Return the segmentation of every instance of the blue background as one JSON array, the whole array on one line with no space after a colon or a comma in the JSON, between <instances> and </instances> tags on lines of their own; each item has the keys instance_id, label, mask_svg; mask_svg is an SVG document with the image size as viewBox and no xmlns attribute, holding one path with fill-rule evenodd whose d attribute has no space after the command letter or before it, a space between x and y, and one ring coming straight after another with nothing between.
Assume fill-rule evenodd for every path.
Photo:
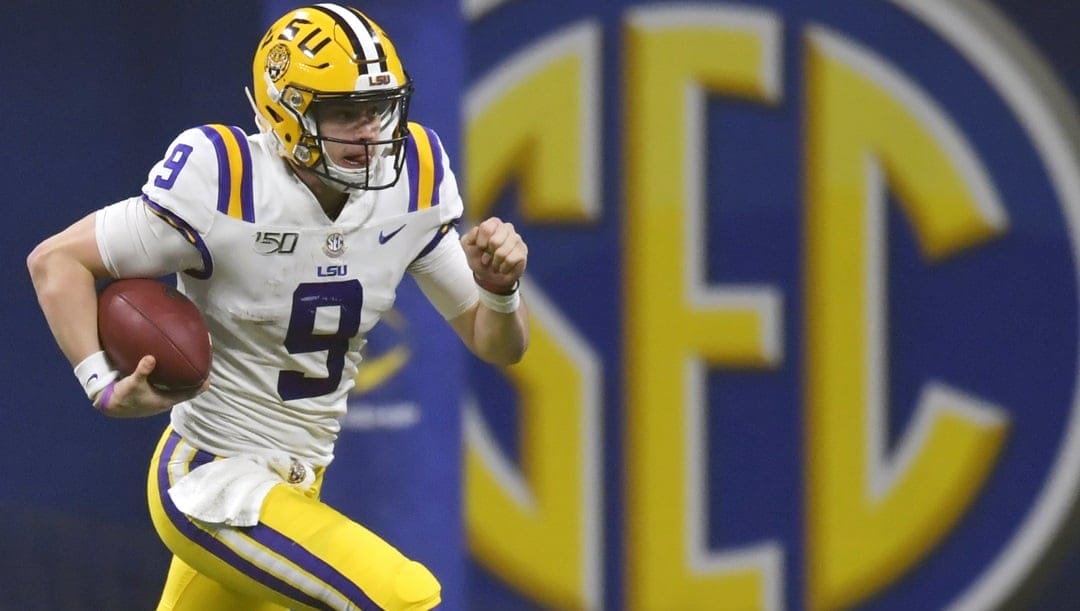
<instances>
[{"instance_id":1,"label":"blue background","mask_svg":"<svg viewBox=\"0 0 1080 611\"><path fill-rule=\"evenodd\" d=\"M169 560L148 522L144 488L146 462L167 418L120 422L102 419L88 405L38 311L23 260L37 242L93 209L135 193L172 138L187 127L214 121L254 129L243 88L251 81L250 55L271 17L296 2L79 3L15 1L1 7L0 69L4 134L0 199L10 221L2 246L5 256L0 363L9 376L0 433L0 609L152 609ZM896 367L890 370L891 431L904 430L921 380L933 373L1013 410L1014 429L985 495L997 502L977 505L951 537L948 547L918 567L872 608L904 609L926 604L926 592L955 593L956 583L975 576L1003 542L986 533L1016 526L1052 461L1076 380L1076 270L1061 217L1025 138L995 94L947 44L889 5L853 11L858 2L756 2L780 11L790 33L811 22L828 24L897 63L947 110L984 160L1010 212L1011 236L970 258L961 257L927 274L903 219L890 215L890 342ZM420 426L402 431L358 431L345 434L326 487L326 499L432 564L446 588L447 609L533 609L466 558L460 531L460 399L467 383L495 395L507 393L491 370L467 359L440 321L407 284L400 303L410 326L371 340L410 347L410 367L371 401L415 401L423 412ZM710 159L708 193L736 204L709 213L709 281L799 284L800 36L785 38L785 103L768 111L726 100L710 100L709 142L722 140ZM468 25L453 2L373 0L359 4L389 31L418 86L411 117L435 128L461 165L460 97L466 86L536 37L589 15L615 33L629 2L513 2ZM530 274L602 354L607 372L622 371L619 284L622 185L619 83L608 77L604 121L604 218L590 228L530 227ZM797 403L802 365L793 357L779 370L761 374L714 373L709 380L710 401L753 401L777 408L763 420L710 422L709 433L724 453L710 458L718 463L764 459L753 450L765 444L798 447L801 431L790 410ZM709 486L735 491L745 503L710 506L710 524L739 524L739 529L709 532L711 546L720 547L774 536L792 544L788 562L802 566L802 524L797 513L754 509L787 505L801 485L797 452L746 469L775 475L766 482L717 469ZM1070 0L995 0L995 4L1040 50L1075 97L1080 89L1079 4ZM606 607L621 608L621 380L612 374L604 382ZM1071 608L1080 597L1080 544L1071 528L1062 538L1022 598L1033 609ZM509 452L514 454L513 413L488 413ZM620 64L619 36L607 35L603 45L608 75ZM802 306L795 290L786 293L784 320L797 320ZM514 220L514 189L508 189L496 212ZM802 354L799 333L786 333L785 354ZM1008 348L989 354L970 337L988 338ZM798 601L798 571L789 571L788 604Z\"/></svg>"}]
</instances>

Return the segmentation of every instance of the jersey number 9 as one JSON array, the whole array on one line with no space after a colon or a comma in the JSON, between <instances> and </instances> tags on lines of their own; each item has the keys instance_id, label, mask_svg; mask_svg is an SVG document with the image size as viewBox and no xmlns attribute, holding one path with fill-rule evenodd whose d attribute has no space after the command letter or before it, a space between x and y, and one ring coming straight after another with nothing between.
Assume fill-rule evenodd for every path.
<instances>
[{"instance_id":1,"label":"jersey number 9","mask_svg":"<svg viewBox=\"0 0 1080 611\"><path fill-rule=\"evenodd\" d=\"M358 280L352 280L323 283L301 283L293 293L293 305L284 345L290 354L326 351L327 378L307 377L304 372L288 370L280 372L278 378L278 392L283 400L289 400L320 396L334 391L340 385L349 342L359 331L364 290ZM336 307L340 310L337 331L327 333L316 330L316 316L319 308Z\"/></svg>"}]
</instances>

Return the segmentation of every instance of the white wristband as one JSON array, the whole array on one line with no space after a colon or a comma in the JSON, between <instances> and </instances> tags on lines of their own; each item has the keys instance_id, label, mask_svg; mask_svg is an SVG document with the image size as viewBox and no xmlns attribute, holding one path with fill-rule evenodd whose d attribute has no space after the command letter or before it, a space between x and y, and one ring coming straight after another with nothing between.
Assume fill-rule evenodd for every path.
<instances>
[{"instance_id":1,"label":"white wristband","mask_svg":"<svg viewBox=\"0 0 1080 611\"><path fill-rule=\"evenodd\" d=\"M103 351L99 351L87 357L74 368L74 372L87 395L90 400L94 400L97 394L101 391L111 382L119 377L119 372L112 367Z\"/></svg>"},{"instance_id":2,"label":"white wristband","mask_svg":"<svg viewBox=\"0 0 1080 611\"><path fill-rule=\"evenodd\" d=\"M512 293L505 295L492 292L485 289L483 287L477 286L479 293L480 302L490 310L501 313L513 313L519 308L520 302L519 290L517 290L517 284L515 284L515 288Z\"/></svg>"}]
</instances>

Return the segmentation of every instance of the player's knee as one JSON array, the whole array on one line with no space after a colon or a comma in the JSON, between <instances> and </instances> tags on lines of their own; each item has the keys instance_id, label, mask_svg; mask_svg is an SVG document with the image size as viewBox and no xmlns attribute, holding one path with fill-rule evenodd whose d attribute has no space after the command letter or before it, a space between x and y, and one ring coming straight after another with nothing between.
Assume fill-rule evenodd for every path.
<instances>
[{"instance_id":1,"label":"player's knee","mask_svg":"<svg viewBox=\"0 0 1080 611\"><path fill-rule=\"evenodd\" d=\"M407 561L401 565L395 577L393 590L396 601L392 609L403 611L421 611L433 608L441 601L441 586L433 574L423 565L414 561Z\"/></svg>"}]
</instances>

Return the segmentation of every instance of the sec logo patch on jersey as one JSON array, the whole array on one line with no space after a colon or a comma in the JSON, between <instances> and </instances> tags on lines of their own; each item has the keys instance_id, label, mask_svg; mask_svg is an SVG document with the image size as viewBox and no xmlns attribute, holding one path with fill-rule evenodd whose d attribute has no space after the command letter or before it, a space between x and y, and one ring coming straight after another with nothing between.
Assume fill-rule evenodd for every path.
<instances>
[{"instance_id":1,"label":"sec logo patch on jersey","mask_svg":"<svg viewBox=\"0 0 1080 611\"><path fill-rule=\"evenodd\" d=\"M553 302L530 301L554 346L532 357L514 377L528 393L528 414L509 424L496 407L480 407L467 436L470 526L477 561L493 576L542 606L594 608L998 608L1034 582L1072 515L1080 472L1080 427L1076 412L1080 184L1075 99L1013 23L986 3L901 0L877 3L776 0L745 3L609 3L600 11L556 1L550 17L524 2L507 2L472 12L467 135L467 200L473 208L515 211L526 228L554 221L572 229L556 237L538 230L529 248L569 254L531 263L530 272ZM597 399L576 384L599 367L617 379L601 401L622 432L616 452L590 424ZM613 273L581 282L581 253L615 252ZM522 108L556 90L561 100L539 128ZM524 494L550 490L545 468L560 474L553 498L530 498L529 511L514 511ZM561 393L544 394L529 376L560 370ZM588 484L598 471L615 483L596 496ZM552 539L566 544L521 562L519 549L545 550ZM558 437L536 414L563 419ZM529 448L528 470L513 458L518 445ZM547 163L546 147L558 147L560 163ZM510 172L508 159L533 159Z\"/></svg>"},{"instance_id":2,"label":"sec logo patch on jersey","mask_svg":"<svg viewBox=\"0 0 1080 611\"><path fill-rule=\"evenodd\" d=\"M323 252L330 257L340 257L346 251L346 241L343 234L335 232L328 235L325 240L323 248Z\"/></svg>"}]
</instances>

